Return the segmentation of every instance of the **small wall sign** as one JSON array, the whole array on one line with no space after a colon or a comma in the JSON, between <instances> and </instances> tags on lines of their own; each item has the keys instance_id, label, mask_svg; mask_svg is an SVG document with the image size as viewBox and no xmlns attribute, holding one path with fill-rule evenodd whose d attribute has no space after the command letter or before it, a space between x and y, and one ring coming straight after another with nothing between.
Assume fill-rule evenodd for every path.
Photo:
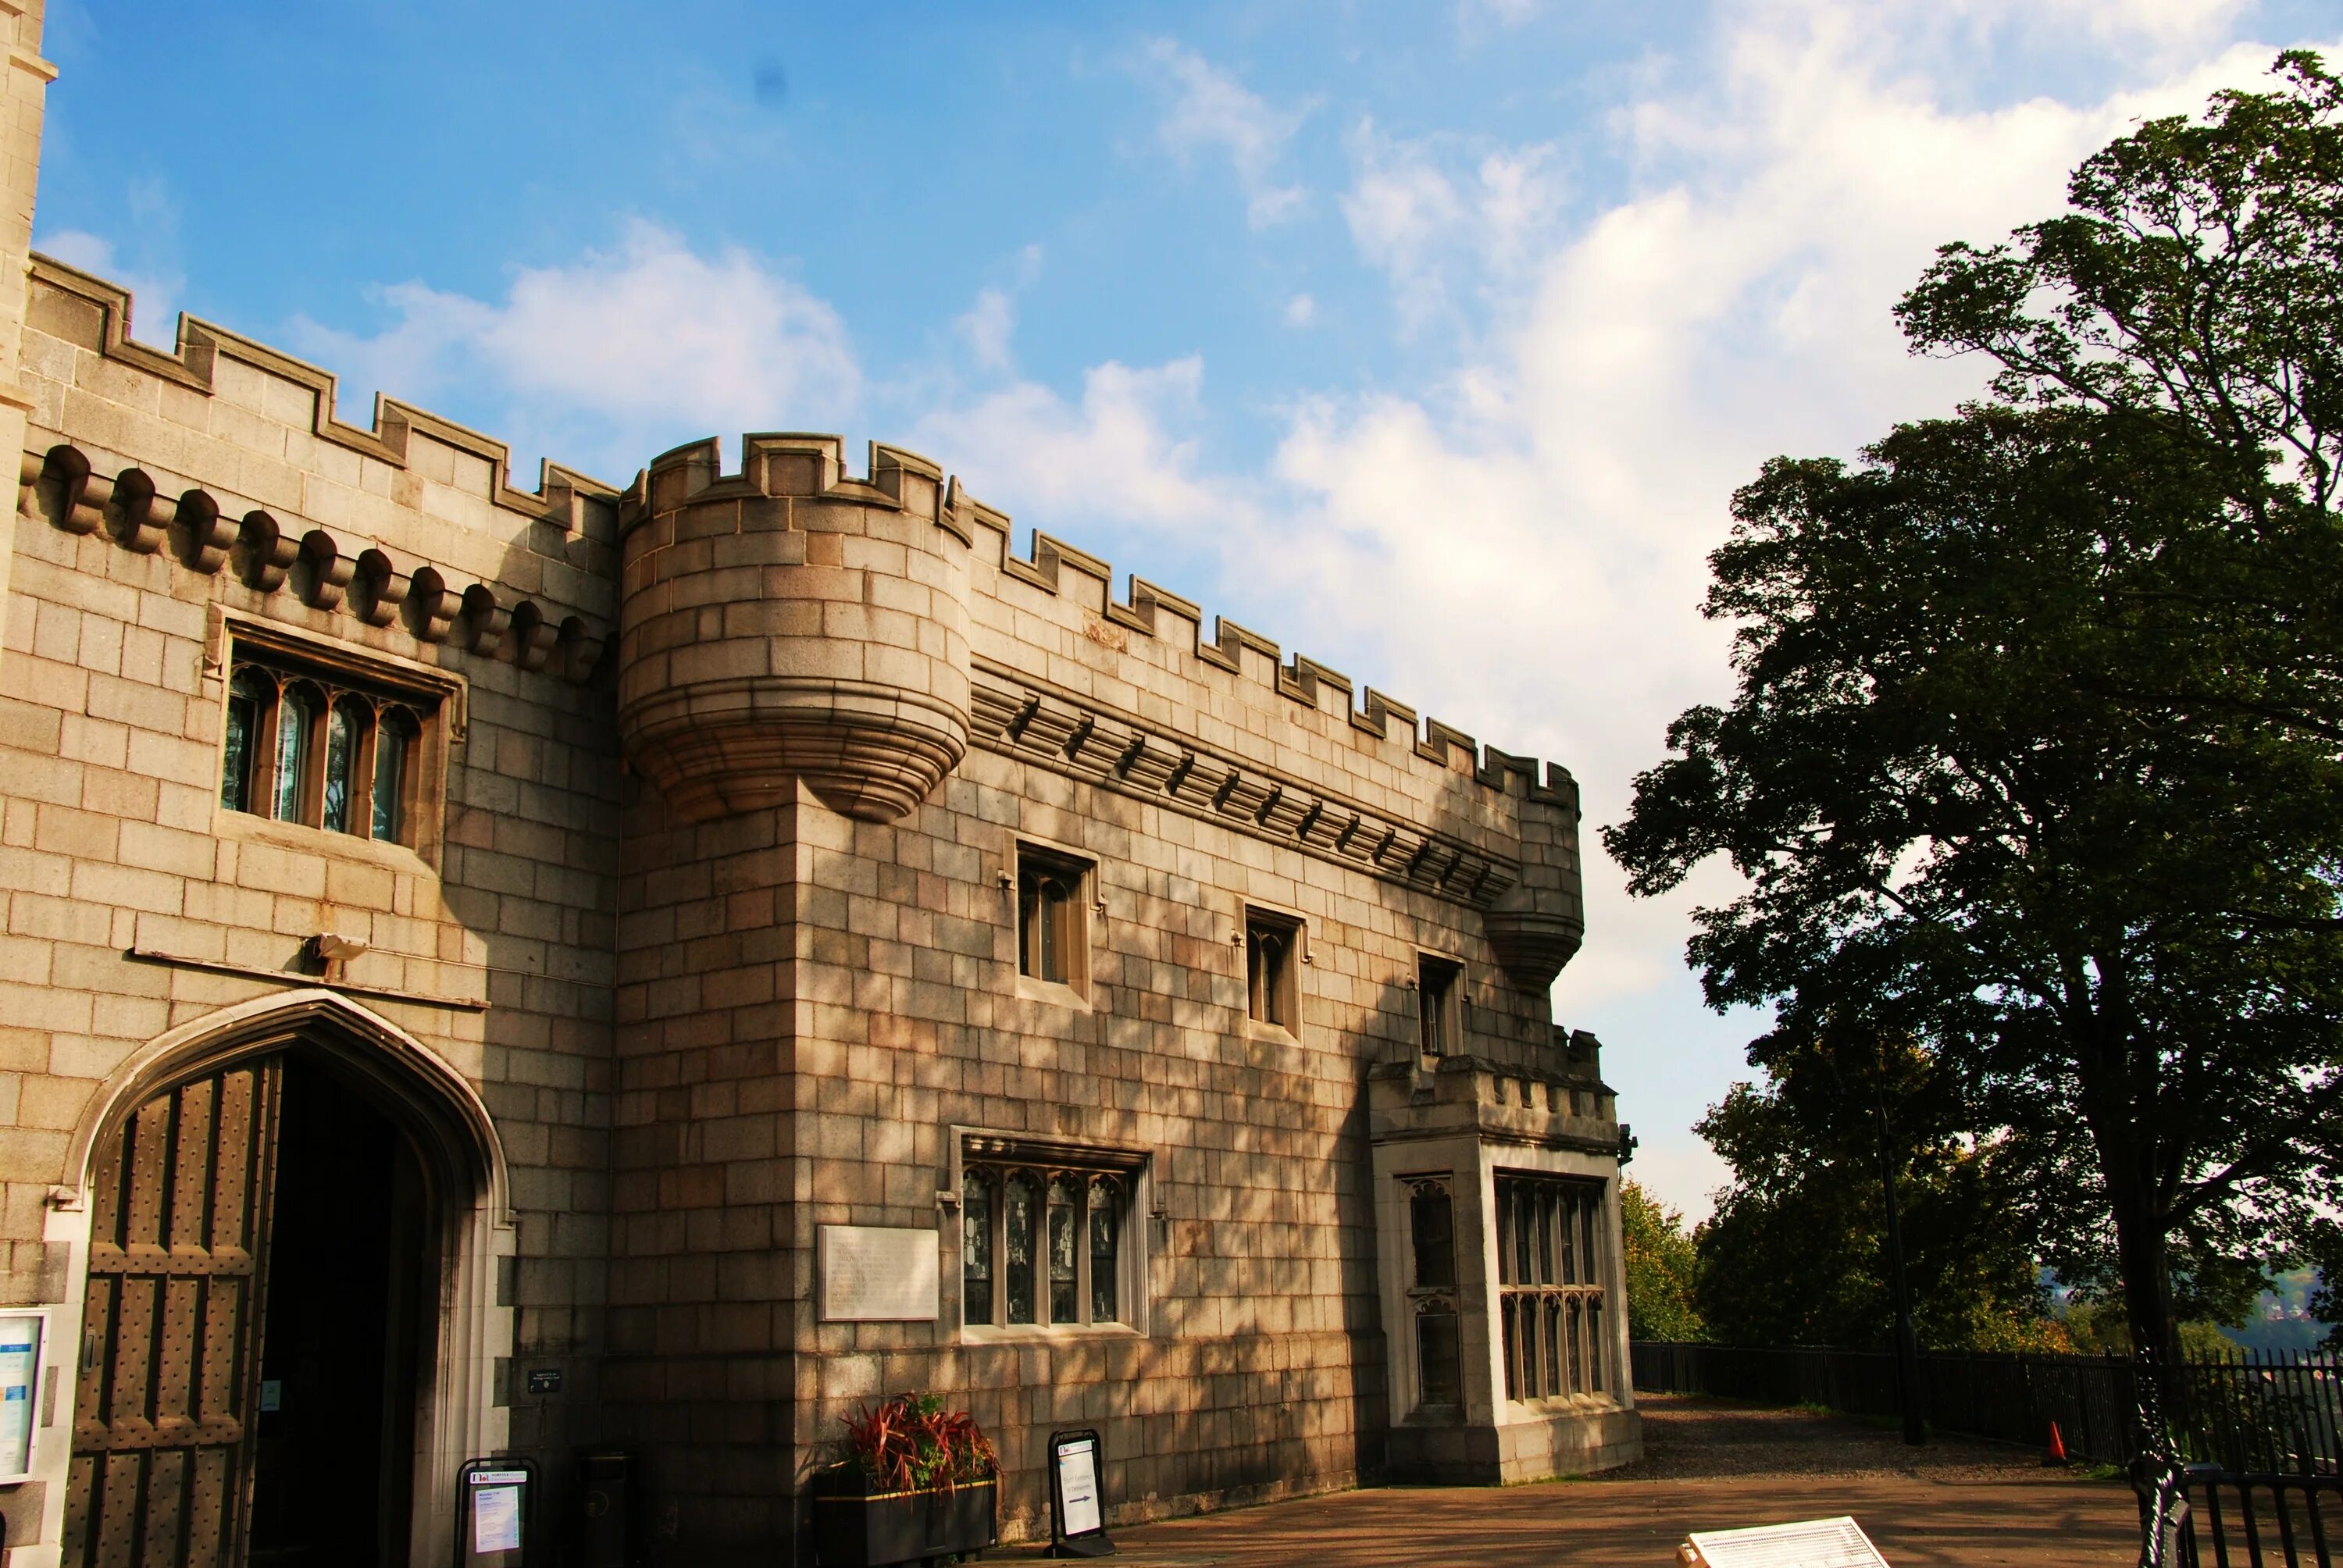
<instances>
[{"instance_id":1,"label":"small wall sign","mask_svg":"<svg viewBox=\"0 0 2343 1568\"><path fill-rule=\"evenodd\" d=\"M1116 1548L1105 1532L1103 1518L1101 1443L1094 1429L1053 1432L1050 1441L1053 1541L1050 1554L1054 1557L1097 1557L1115 1554Z\"/></svg>"},{"instance_id":2,"label":"small wall sign","mask_svg":"<svg viewBox=\"0 0 2343 1568\"><path fill-rule=\"evenodd\" d=\"M31 1473L35 1424L35 1406L45 1345L47 1315L45 1310L0 1312L0 1483L23 1480Z\"/></svg>"},{"instance_id":3,"label":"small wall sign","mask_svg":"<svg viewBox=\"0 0 2343 1568\"><path fill-rule=\"evenodd\" d=\"M527 1375L527 1392L533 1396L558 1394L563 1391L564 1371L558 1368L539 1368L530 1370Z\"/></svg>"}]
</instances>

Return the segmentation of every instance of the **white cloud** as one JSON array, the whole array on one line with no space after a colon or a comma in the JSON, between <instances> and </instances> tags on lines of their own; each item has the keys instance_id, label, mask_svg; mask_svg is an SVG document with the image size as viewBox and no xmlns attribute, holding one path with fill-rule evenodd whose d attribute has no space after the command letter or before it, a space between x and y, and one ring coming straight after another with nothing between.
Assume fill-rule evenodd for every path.
<instances>
[{"instance_id":1,"label":"white cloud","mask_svg":"<svg viewBox=\"0 0 2343 1568\"><path fill-rule=\"evenodd\" d=\"M1906 5L1906 13L1925 15L1938 24L1952 24L1975 31L2013 27L2036 35L2057 32L2079 34L2125 51L2146 49L2169 65L2181 52L2207 50L2252 7L2247 0L1938 0L1924 8Z\"/></svg>"},{"instance_id":2,"label":"white cloud","mask_svg":"<svg viewBox=\"0 0 2343 1568\"><path fill-rule=\"evenodd\" d=\"M1222 69L1172 40L1160 38L1150 43L1144 56L1151 71L1169 92L1170 101L1158 128L1159 140L1184 165L1199 152L1218 152L1227 156L1248 202L1248 221L1258 229L1299 214L1307 197L1300 185L1277 183L1273 174L1308 109L1277 109Z\"/></svg>"},{"instance_id":3,"label":"white cloud","mask_svg":"<svg viewBox=\"0 0 2343 1568\"><path fill-rule=\"evenodd\" d=\"M981 290L974 306L956 320L954 328L970 348L979 365L985 369L1006 371L1011 366L1010 345L1015 324L1015 304L1010 294L1001 288L990 287Z\"/></svg>"},{"instance_id":4,"label":"white cloud","mask_svg":"<svg viewBox=\"0 0 2343 1568\"><path fill-rule=\"evenodd\" d=\"M471 397L503 397L510 413L500 427L520 450L545 450L619 479L662 443L715 430L833 426L860 405L862 377L842 321L832 308L756 256L735 246L700 255L666 229L639 221L627 225L616 250L588 255L573 265L518 270L502 301L492 303L407 282L381 291L396 320L374 337L338 333L303 320L294 329L299 349L344 373L351 387L371 387L421 405L462 377ZM344 394L344 417L364 417L357 399Z\"/></svg>"},{"instance_id":5,"label":"white cloud","mask_svg":"<svg viewBox=\"0 0 2343 1568\"><path fill-rule=\"evenodd\" d=\"M938 409L918 422L913 444L943 458L978 497L1013 513L1027 507L1048 518L1159 528L1241 517L1220 481L1199 473L1197 443L1178 431L1196 419L1203 371L1202 359L1190 356L1156 367L1134 368L1111 361L1088 369L1078 403L1032 381L1018 381L964 406Z\"/></svg>"},{"instance_id":6,"label":"white cloud","mask_svg":"<svg viewBox=\"0 0 2343 1568\"><path fill-rule=\"evenodd\" d=\"M1314 299L1309 293L1299 293L1289 298L1284 310L1284 319L1288 325L1299 327L1310 326L1316 319L1317 307Z\"/></svg>"},{"instance_id":7,"label":"white cloud","mask_svg":"<svg viewBox=\"0 0 2343 1568\"><path fill-rule=\"evenodd\" d=\"M1459 0L1459 19L1468 25L1484 17L1503 27L1517 27L1533 19L1541 9L1539 0Z\"/></svg>"},{"instance_id":8,"label":"white cloud","mask_svg":"<svg viewBox=\"0 0 2343 1568\"><path fill-rule=\"evenodd\" d=\"M1567 193L1559 150L1551 143L1512 147L1488 145L1483 139L1438 136L1410 139L1388 138L1369 120L1361 120L1346 139L1353 169L1352 184L1340 201L1353 241L1363 260L1388 275L1403 327L1411 333L1455 311L1462 285L1501 292L1519 283L1523 270L1556 236Z\"/></svg>"}]
</instances>

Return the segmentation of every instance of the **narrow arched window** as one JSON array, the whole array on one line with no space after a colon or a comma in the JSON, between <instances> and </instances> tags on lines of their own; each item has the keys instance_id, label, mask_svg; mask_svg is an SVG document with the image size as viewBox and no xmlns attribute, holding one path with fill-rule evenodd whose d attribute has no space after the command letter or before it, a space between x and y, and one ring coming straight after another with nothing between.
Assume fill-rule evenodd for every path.
<instances>
[{"instance_id":1,"label":"narrow arched window","mask_svg":"<svg viewBox=\"0 0 2343 1568\"><path fill-rule=\"evenodd\" d=\"M418 727L413 715L404 709L393 708L384 709L377 729L372 785L372 838L386 842L401 841L405 827L403 804L409 755Z\"/></svg>"},{"instance_id":2,"label":"narrow arched window","mask_svg":"<svg viewBox=\"0 0 2343 1568\"><path fill-rule=\"evenodd\" d=\"M994 1206L992 1180L987 1175L971 1173L965 1181L962 1200L963 1322L990 1325L994 1320L993 1290L993 1235Z\"/></svg>"},{"instance_id":3,"label":"narrow arched window","mask_svg":"<svg viewBox=\"0 0 2343 1568\"><path fill-rule=\"evenodd\" d=\"M1297 1011L1294 960L1300 927L1286 918L1258 910L1248 910L1245 936L1247 964L1247 1005L1250 1018L1255 1021L1292 1030Z\"/></svg>"},{"instance_id":4,"label":"narrow arched window","mask_svg":"<svg viewBox=\"0 0 2343 1568\"><path fill-rule=\"evenodd\" d=\"M356 791L361 780L357 773L361 746L373 723L370 707L357 697L346 695L335 700L328 718L323 788L322 821L325 828L340 832L356 832L352 820Z\"/></svg>"},{"instance_id":5,"label":"narrow arched window","mask_svg":"<svg viewBox=\"0 0 2343 1568\"><path fill-rule=\"evenodd\" d=\"M1080 1190L1074 1178L1061 1174L1051 1181L1048 1192L1047 1213L1050 1321L1054 1324L1079 1322L1079 1256L1080 1236L1077 1210Z\"/></svg>"},{"instance_id":6,"label":"narrow arched window","mask_svg":"<svg viewBox=\"0 0 2343 1568\"><path fill-rule=\"evenodd\" d=\"M1013 1175L1005 1184L1003 1264L1006 1271L1006 1322L1030 1324L1036 1321L1035 1309L1034 1269L1036 1259L1036 1210L1040 1207L1037 1183L1030 1175Z\"/></svg>"},{"instance_id":7,"label":"narrow arched window","mask_svg":"<svg viewBox=\"0 0 2343 1568\"><path fill-rule=\"evenodd\" d=\"M1111 1178L1093 1178L1089 1185L1088 1204L1091 1322L1112 1322L1119 1318L1119 1236L1120 1192Z\"/></svg>"},{"instance_id":8,"label":"narrow arched window","mask_svg":"<svg viewBox=\"0 0 2343 1568\"><path fill-rule=\"evenodd\" d=\"M303 799L313 747L313 735L321 705L314 689L305 685L287 686L279 698L275 762L270 815L285 822L301 821Z\"/></svg>"},{"instance_id":9,"label":"narrow arched window","mask_svg":"<svg viewBox=\"0 0 2343 1568\"><path fill-rule=\"evenodd\" d=\"M249 812L255 809L254 788L266 720L277 697L274 684L262 673L247 667L236 670L229 687L222 754L221 804L230 810Z\"/></svg>"}]
</instances>

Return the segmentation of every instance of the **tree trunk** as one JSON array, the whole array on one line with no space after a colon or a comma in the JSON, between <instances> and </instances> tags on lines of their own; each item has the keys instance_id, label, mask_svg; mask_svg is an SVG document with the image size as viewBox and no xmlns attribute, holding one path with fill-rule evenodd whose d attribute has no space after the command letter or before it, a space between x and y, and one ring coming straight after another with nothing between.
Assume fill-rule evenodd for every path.
<instances>
[{"instance_id":1,"label":"tree trunk","mask_svg":"<svg viewBox=\"0 0 2343 1568\"><path fill-rule=\"evenodd\" d=\"M2086 1115L2099 1154L2115 1229L2127 1322L2135 1354L2152 1358L2159 1413L2167 1426L2183 1420L2183 1382L2178 1371L2179 1342L2171 1287L2168 1238L2171 1217L2151 1172L2152 1143L2140 1136L2136 1108L2126 1104L2106 1127L2097 1114ZM2093 1100L2087 1071L2085 1075L2086 1105Z\"/></svg>"},{"instance_id":2,"label":"tree trunk","mask_svg":"<svg viewBox=\"0 0 2343 1568\"><path fill-rule=\"evenodd\" d=\"M2157 1178L2157 1145L2151 1131L2155 1075L2140 1082L2132 1067L2136 1046L2120 1021L2096 1005L2083 1010L2090 1019L2089 1038L2077 1042L2076 1062L2084 1119L2097 1153L2115 1229L2126 1315L2135 1355L2151 1357L2157 1412L2167 1429L2183 1418L2178 1337L2171 1289L2168 1239L2172 1214ZM2100 974L2118 977L2110 989L2121 992L2120 969L2100 961Z\"/></svg>"}]
</instances>

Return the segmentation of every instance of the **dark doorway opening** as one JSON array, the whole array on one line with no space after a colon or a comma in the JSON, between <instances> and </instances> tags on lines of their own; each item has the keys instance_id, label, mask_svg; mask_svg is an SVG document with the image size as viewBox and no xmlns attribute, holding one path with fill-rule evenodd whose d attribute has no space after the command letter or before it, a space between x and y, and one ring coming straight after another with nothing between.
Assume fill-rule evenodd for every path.
<instances>
[{"instance_id":1,"label":"dark doorway opening","mask_svg":"<svg viewBox=\"0 0 2343 1568\"><path fill-rule=\"evenodd\" d=\"M435 1277L425 1171L410 1139L347 1072L321 1052L296 1050L286 1056L267 1255L248 1562L275 1568L405 1568L408 1556L419 1380L428 1371L421 1345L424 1283Z\"/></svg>"}]
</instances>

